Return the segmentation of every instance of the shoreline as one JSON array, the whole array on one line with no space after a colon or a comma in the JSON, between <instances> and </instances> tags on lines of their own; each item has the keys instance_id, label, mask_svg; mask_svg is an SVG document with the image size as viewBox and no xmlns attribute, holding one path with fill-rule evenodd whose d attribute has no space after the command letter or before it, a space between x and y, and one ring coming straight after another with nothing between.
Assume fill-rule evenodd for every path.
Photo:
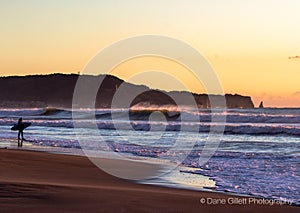
<instances>
[{"instance_id":1,"label":"shoreline","mask_svg":"<svg viewBox=\"0 0 300 213\"><path fill-rule=\"evenodd\" d=\"M266 198L258 196L251 194L241 194L233 192L227 191L220 191L213 189L217 187L216 185L212 186L206 186L200 183L200 186L190 185L185 182L179 182L168 179L170 178L165 178L165 173L163 176L152 178L145 180L126 180L131 181L137 184L143 185L156 186L165 188L185 190L204 192L208 192L222 194L226 196L252 197L258 199L275 200L271 198ZM25 146L19 148L16 146L4 147L0 146L0 154L2 149L8 150L23 151L35 152L42 153L46 153L55 155L78 156L89 159L88 160L91 164L100 170L96 165L95 166L81 149L72 148L73 152L68 148L59 147L59 150L57 150L58 147L32 145L27 142L28 147L25 140ZM148 162L146 157L134 156L127 156L127 159L116 159L109 153L103 152L103 158L102 156L99 158L106 160L121 161L119 162L127 161L132 158L136 164L138 162L142 163L161 166L156 168L155 167L151 168L153 173L156 170L162 169L164 166L169 167L166 165L164 165L156 161ZM196 178L210 180L216 184L216 182L208 176L197 174L187 173L183 173L186 174L192 175ZM300 205L294 204L296 203L291 203L291 206L295 206L300 207ZM177 172L182 173L179 169ZM188 167L183 167L184 168L191 169ZM168 173L166 176L169 176ZM11 144L12 142L8 142ZM106 171L102 171L106 173Z\"/></svg>"},{"instance_id":2,"label":"shoreline","mask_svg":"<svg viewBox=\"0 0 300 213\"><path fill-rule=\"evenodd\" d=\"M174 169L173 171L169 171L160 176L144 180L137 180L134 182L141 184L159 186L171 188L191 190L195 191L199 191L218 192L212 188L216 187L214 181L210 179L210 177L197 174L185 173L181 173L180 169L178 170ZM26 146L26 141L24 146L20 148L16 146L0 146L0 150L2 149L15 150L29 151L45 153L61 155L78 156L84 157L88 158L84 152L80 149L72 148L70 152L70 148L47 147L49 146L42 147L34 145ZM168 171L169 164L174 164L171 162L164 162L160 160L158 161L155 159L139 156L126 156L126 159L115 159L113 155L110 153L103 152L100 158L107 160L112 159L110 160L124 161L133 160L134 162L138 162L148 164L157 165L157 168L152 169L163 169L164 166ZM193 181L196 179L200 179L197 184L190 184L187 182L183 182L181 181L183 177L172 177L171 173L178 173L194 177ZM242 196L244 195L227 192L229 193L220 191L220 193L236 195ZM209 181L214 182L214 185L211 184L207 185L204 184L203 181ZM183 166L181 168L189 169L191 168ZM98 153L95 155L99 155Z\"/></svg>"},{"instance_id":3,"label":"shoreline","mask_svg":"<svg viewBox=\"0 0 300 213\"><path fill-rule=\"evenodd\" d=\"M224 206L231 212L251 211L262 212L298 212L300 207L294 206L276 204L272 205L247 203L249 204L236 204L222 203L216 204L200 203L204 200L208 202L212 199L220 202L223 201L227 202L230 198L241 200L250 198L246 196L231 195L220 192L213 192L173 188L143 184L139 184L132 181L124 180L110 175L102 171L92 164L86 157L82 156L49 153L40 151L36 151L7 149L0 149L0 163L1 209L14 212L20 210L27 212L46 208L49 212L65 210L70 211L76 210L107 211L122 212L126 211L135 212L142 211L146 212L161 211L167 212L178 211L182 211L195 212L204 211L224 212Z\"/></svg>"}]
</instances>

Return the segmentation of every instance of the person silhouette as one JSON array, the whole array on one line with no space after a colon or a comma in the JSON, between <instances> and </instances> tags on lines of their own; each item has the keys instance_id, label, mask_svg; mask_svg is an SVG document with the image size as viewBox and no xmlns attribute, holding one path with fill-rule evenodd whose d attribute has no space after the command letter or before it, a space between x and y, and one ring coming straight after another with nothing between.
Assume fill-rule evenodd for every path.
<instances>
[{"instance_id":1,"label":"person silhouette","mask_svg":"<svg viewBox=\"0 0 300 213\"><path fill-rule=\"evenodd\" d=\"M22 147L24 138L24 134L23 133L24 127L22 118L23 117L19 118L17 126L18 126L18 147Z\"/></svg>"}]
</instances>

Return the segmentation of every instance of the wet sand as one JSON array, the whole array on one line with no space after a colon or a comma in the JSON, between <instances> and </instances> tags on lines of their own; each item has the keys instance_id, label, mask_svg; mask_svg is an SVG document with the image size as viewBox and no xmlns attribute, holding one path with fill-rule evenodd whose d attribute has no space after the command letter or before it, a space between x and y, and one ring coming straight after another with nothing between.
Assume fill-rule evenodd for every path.
<instances>
[{"instance_id":1,"label":"wet sand","mask_svg":"<svg viewBox=\"0 0 300 213\"><path fill-rule=\"evenodd\" d=\"M248 202L250 198L229 195L220 193L196 191L138 184L131 181L119 179L102 171L92 164L86 157L57 154L42 152L19 150L0 149L0 206L1 212L110 212L223 212L299 212L300 207L285 205L270 205L242 203L233 205L228 204L229 199L237 199L241 202L245 201ZM113 160L112 166L124 163L123 161ZM220 204L207 204L207 200L211 203L212 199Z\"/></svg>"}]
</instances>

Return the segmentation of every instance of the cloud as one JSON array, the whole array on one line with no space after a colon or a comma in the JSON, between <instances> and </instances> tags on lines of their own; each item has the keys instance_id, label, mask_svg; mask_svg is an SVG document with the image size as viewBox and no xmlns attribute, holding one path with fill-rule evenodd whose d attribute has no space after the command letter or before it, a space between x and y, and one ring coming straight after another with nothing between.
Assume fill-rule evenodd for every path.
<instances>
[{"instance_id":1,"label":"cloud","mask_svg":"<svg viewBox=\"0 0 300 213\"><path fill-rule=\"evenodd\" d=\"M295 56L288 57L288 59L300 59L300 56L297 55Z\"/></svg>"},{"instance_id":2,"label":"cloud","mask_svg":"<svg viewBox=\"0 0 300 213\"><path fill-rule=\"evenodd\" d=\"M292 95L296 96L300 95L300 91L297 91L292 94Z\"/></svg>"}]
</instances>

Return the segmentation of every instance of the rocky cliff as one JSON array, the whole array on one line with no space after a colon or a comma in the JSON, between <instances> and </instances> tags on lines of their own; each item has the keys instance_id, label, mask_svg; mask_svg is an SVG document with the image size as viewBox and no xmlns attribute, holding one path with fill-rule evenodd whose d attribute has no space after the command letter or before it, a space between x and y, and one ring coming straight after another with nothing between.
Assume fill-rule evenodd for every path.
<instances>
[{"instance_id":1,"label":"rocky cliff","mask_svg":"<svg viewBox=\"0 0 300 213\"><path fill-rule=\"evenodd\" d=\"M50 75L42 75L26 76L22 77L18 76L10 77L0 77L0 107L12 108L43 107L51 106L52 107L57 107L70 108L72 105L73 92L79 75L72 74L68 75L60 74L52 74ZM136 105L142 105L146 106L153 105L161 106L166 105L175 105L175 101L168 96L176 97L180 104L184 105L186 100L190 93L177 91L167 92L149 89L148 87L141 85L136 85L128 83L114 76L108 75L103 75L99 76L83 76L84 80L86 83L87 87L95 80L99 79L103 80L96 99L96 108L107 108L111 107L111 101L117 89L121 86L125 88L127 94L139 90L144 90L146 91L135 97L131 103L131 106ZM254 106L250 97L246 96L226 94L225 96L226 102L228 108L253 108ZM192 94L199 108L210 108L210 99L207 94ZM217 95L212 95L210 98L219 99L224 97ZM122 97L126 99L126 96Z\"/></svg>"}]
</instances>

